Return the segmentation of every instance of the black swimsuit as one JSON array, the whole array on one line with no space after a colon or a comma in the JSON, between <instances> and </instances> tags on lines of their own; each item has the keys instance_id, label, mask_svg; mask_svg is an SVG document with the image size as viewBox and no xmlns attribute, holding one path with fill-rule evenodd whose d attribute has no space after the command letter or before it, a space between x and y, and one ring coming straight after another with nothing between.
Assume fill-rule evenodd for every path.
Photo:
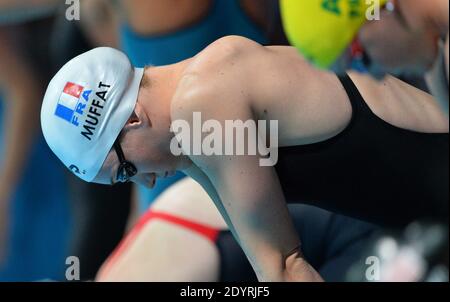
<instances>
[{"instance_id":1,"label":"black swimsuit","mask_svg":"<svg viewBox=\"0 0 450 302\"><path fill-rule=\"evenodd\" d=\"M399 128L384 121L373 113L350 78L346 76L340 79L350 99L353 110L352 120L347 128L337 136L324 142L311 145L287 147L279 149L279 159L276 169L287 201L293 203L299 202L318 206L339 213L379 224L385 226L402 226L417 219L428 218L448 221L449 185L449 135L420 133Z\"/></svg>"}]
</instances>

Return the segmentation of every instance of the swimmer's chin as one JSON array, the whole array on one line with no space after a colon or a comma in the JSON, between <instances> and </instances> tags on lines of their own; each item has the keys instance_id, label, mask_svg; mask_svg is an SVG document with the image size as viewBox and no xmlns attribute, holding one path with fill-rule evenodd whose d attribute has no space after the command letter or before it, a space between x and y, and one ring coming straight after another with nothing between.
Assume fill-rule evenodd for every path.
<instances>
[{"instance_id":1,"label":"swimmer's chin","mask_svg":"<svg viewBox=\"0 0 450 302\"><path fill-rule=\"evenodd\" d=\"M164 179L169 178L175 175L176 173L176 171L165 171L165 172L158 174L152 173L151 176L147 177L146 178L144 182L140 182L136 181L135 183L139 185L141 185L148 189L153 189L159 179Z\"/></svg>"},{"instance_id":2,"label":"swimmer's chin","mask_svg":"<svg viewBox=\"0 0 450 302\"><path fill-rule=\"evenodd\" d=\"M152 189L155 187L158 176L157 174L153 173L142 173L144 174L139 174L132 178L131 181L132 182L138 185L148 189Z\"/></svg>"},{"instance_id":3,"label":"swimmer's chin","mask_svg":"<svg viewBox=\"0 0 450 302\"><path fill-rule=\"evenodd\" d=\"M156 175L153 179L147 182L146 180L146 182L142 184L145 188L150 189L150 190L154 188L156 184L157 179ZM141 183L136 183L139 184Z\"/></svg>"}]
</instances>

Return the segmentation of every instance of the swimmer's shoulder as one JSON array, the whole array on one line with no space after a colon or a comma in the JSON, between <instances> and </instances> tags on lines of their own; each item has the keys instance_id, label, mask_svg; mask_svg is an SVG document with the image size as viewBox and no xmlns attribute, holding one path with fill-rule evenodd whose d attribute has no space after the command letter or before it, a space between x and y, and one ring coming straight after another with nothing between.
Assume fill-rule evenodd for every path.
<instances>
[{"instance_id":1,"label":"swimmer's shoulder","mask_svg":"<svg viewBox=\"0 0 450 302\"><path fill-rule=\"evenodd\" d=\"M241 36L227 36L217 40L209 45L202 51L196 55L184 73L193 73L203 75L210 75L210 73L224 72L227 69L234 69L242 71L245 66L241 66L250 60L248 60L249 58L257 56L267 50L261 44Z\"/></svg>"},{"instance_id":2,"label":"swimmer's shoulder","mask_svg":"<svg viewBox=\"0 0 450 302\"><path fill-rule=\"evenodd\" d=\"M224 113L229 109L236 111L245 107L245 101L243 96L246 88L245 82L251 72L250 67L245 66L248 61L247 57L260 51L264 51L264 47L254 41L238 36L227 36L214 42L195 57L186 68L178 84L171 103L171 110L172 120L181 118L185 119L192 115L193 112L201 112L207 115L209 113L219 114L220 112Z\"/></svg>"},{"instance_id":3,"label":"swimmer's shoulder","mask_svg":"<svg viewBox=\"0 0 450 302\"><path fill-rule=\"evenodd\" d=\"M263 51L266 49L262 45L250 39L240 36L235 36L231 35L220 38L212 43L201 52L198 54L208 59L217 60L221 60L225 59L234 58L237 56L248 54L254 54L255 51Z\"/></svg>"}]
</instances>

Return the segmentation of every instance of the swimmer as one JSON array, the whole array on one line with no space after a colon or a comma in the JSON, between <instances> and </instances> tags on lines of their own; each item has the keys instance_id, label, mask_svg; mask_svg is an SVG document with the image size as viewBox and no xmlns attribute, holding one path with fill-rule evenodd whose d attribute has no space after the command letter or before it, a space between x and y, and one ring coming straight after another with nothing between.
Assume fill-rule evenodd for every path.
<instances>
[{"instance_id":1,"label":"swimmer","mask_svg":"<svg viewBox=\"0 0 450 302\"><path fill-rule=\"evenodd\" d=\"M95 49L72 60L63 67L49 84L41 112L41 123L44 135L51 149L72 172L85 181L112 185L117 183L131 181L153 188L157 178L167 177L180 170L198 181L211 197L249 259L260 281L321 281L320 275L303 258L300 242L285 202L303 202L386 226L402 226L420 218L448 220L448 120L431 96L389 76L379 83L366 76L352 73L343 77L313 68L298 55L297 50L291 47L266 47L242 37L230 36L214 42L195 57L172 65L142 69L132 67L127 57L117 50L106 48ZM268 142L272 156L278 155L275 166L260 166L260 155L189 155L189 142L172 133L174 123L180 121L193 126L196 114L201 113L203 120L214 120L223 130L226 120L278 121L278 139ZM203 142L207 133L194 133Z\"/></svg>"},{"instance_id":2,"label":"swimmer","mask_svg":"<svg viewBox=\"0 0 450 302\"><path fill-rule=\"evenodd\" d=\"M399 75L426 77L427 84L431 92L437 99L442 109L448 114L449 60L449 1L445 0L380 0L381 7L371 11L370 1L341 1L335 5L330 2L328 6L323 5L324 1L316 0L305 2L293 0L281 0L281 4L284 26L292 44L296 46L305 57L317 66L331 69L340 74L344 74L346 70L351 69L369 73L376 78L381 78L388 73ZM354 8L346 2L353 3ZM368 20L368 14L372 19Z\"/></svg>"},{"instance_id":3,"label":"swimmer","mask_svg":"<svg viewBox=\"0 0 450 302\"><path fill-rule=\"evenodd\" d=\"M410 74L425 76L430 91L435 96L442 108L448 115L449 83L449 0L417 0L413 1L397 0L390 2L389 9L383 10L380 21L367 22L361 29L358 35L362 48L366 51L369 58L384 72Z\"/></svg>"}]
</instances>

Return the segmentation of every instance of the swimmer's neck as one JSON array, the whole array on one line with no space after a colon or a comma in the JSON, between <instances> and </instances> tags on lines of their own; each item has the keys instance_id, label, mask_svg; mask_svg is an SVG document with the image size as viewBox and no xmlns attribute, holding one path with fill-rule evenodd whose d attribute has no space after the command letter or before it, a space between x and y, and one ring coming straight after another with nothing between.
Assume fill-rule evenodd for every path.
<instances>
[{"instance_id":1,"label":"swimmer's neck","mask_svg":"<svg viewBox=\"0 0 450 302\"><path fill-rule=\"evenodd\" d=\"M170 106L177 87L182 77L184 72L192 60L191 58L178 63L169 65L155 67L153 66L146 67L144 74L145 79L143 81L147 83L147 84L140 88L139 97L139 102L144 105L145 108L153 113L165 119L170 123Z\"/></svg>"},{"instance_id":2,"label":"swimmer's neck","mask_svg":"<svg viewBox=\"0 0 450 302\"><path fill-rule=\"evenodd\" d=\"M170 129L172 123L171 114L171 103L179 83L192 60L191 58L175 64L157 67L146 67L144 75L145 79L143 80L146 84L141 87L139 92L138 101L142 106L154 132L158 135L162 145L168 147L162 151L170 154L170 144L174 136ZM193 163L185 156L175 156L172 158L175 163L177 170L182 170Z\"/></svg>"},{"instance_id":3,"label":"swimmer's neck","mask_svg":"<svg viewBox=\"0 0 450 302\"><path fill-rule=\"evenodd\" d=\"M145 76L150 80L150 84L147 88L152 90L153 93L165 95L168 94L173 94L179 82L182 77L184 72L192 61L194 59L192 58L179 62L174 64L156 67L150 66L145 69Z\"/></svg>"}]
</instances>

